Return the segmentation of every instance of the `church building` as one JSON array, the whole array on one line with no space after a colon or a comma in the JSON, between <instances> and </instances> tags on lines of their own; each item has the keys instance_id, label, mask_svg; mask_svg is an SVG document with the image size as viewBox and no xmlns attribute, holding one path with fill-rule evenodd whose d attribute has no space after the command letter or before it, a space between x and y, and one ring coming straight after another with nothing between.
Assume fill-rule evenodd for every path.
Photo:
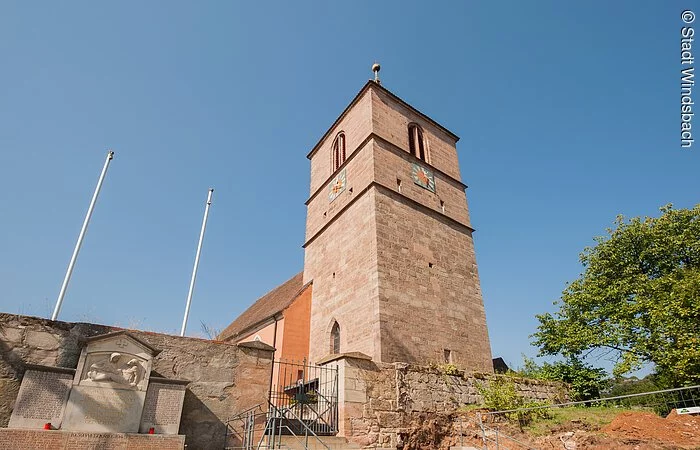
<instances>
[{"instance_id":1,"label":"church building","mask_svg":"<svg viewBox=\"0 0 700 450\"><path fill-rule=\"evenodd\" d=\"M374 65L375 79L369 80L306 156L310 161L310 193L307 204L304 269L256 301L221 333L218 339L232 342L261 341L276 348L275 358L323 363L342 353L362 353L377 362L434 363L450 363L469 370L493 372L492 361L465 189L458 163L456 135L385 88L378 79L379 65Z\"/></svg>"}]
</instances>

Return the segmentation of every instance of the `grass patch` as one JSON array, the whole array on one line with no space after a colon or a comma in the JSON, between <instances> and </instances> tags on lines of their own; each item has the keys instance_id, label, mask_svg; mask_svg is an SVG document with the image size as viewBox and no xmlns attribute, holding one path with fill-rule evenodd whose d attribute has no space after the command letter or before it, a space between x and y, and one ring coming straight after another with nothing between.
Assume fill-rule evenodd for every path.
<instances>
[{"instance_id":1,"label":"grass patch","mask_svg":"<svg viewBox=\"0 0 700 450\"><path fill-rule=\"evenodd\" d=\"M604 407L596 406L594 407L575 407L553 408L549 410L551 417L538 419L525 427L527 433L534 436L539 436L551 434L552 430L556 428L598 430L611 422L618 415L623 412L632 411L631 409L624 408Z\"/></svg>"}]
</instances>

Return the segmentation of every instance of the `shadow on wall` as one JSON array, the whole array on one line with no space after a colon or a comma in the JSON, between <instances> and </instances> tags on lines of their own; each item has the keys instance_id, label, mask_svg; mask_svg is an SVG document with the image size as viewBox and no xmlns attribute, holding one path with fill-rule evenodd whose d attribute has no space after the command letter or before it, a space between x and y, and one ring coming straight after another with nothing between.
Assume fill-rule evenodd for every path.
<instances>
[{"instance_id":1,"label":"shadow on wall","mask_svg":"<svg viewBox=\"0 0 700 450\"><path fill-rule=\"evenodd\" d=\"M186 435L186 444L188 450L203 450L215 448L224 448L226 425L197 397L188 389L185 394L182 417L180 427L179 434Z\"/></svg>"},{"instance_id":2,"label":"shadow on wall","mask_svg":"<svg viewBox=\"0 0 700 450\"><path fill-rule=\"evenodd\" d=\"M440 362L436 353L434 361L416 361L415 355L404 345L404 340L395 336L391 327L385 326L382 329L382 343L383 351L381 356L383 361L386 357L387 360L382 362L392 363L395 362L423 364L436 363Z\"/></svg>"},{"instance_id":3,"label":"shadow on wall","mask_svg":"<svg viewBox=\"0 0 700 450\"><path fill-rule=\"evenodd\" d=\"M17 354L12 352L12 348L2 339L0 339L0 427L7 427L8 425L14 403L19 391L20 383L20 378L24 372L24 366ZM4 329L0 329L0 337L4 337Z\"/></svg>"}]
</instances>

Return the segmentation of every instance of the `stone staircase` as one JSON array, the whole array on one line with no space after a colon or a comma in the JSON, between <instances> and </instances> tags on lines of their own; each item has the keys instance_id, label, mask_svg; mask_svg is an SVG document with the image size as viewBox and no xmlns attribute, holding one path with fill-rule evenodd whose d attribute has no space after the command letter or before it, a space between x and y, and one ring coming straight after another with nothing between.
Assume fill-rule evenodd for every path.
<instances>
[{"instance_id":1,"label":"stone staircase","mask_svg":"<svg viewBox=\"0 0 700 450\"><path fill-rule=\"evenodd\" d=\"M315 437L309 437L308 442L308 447L304 446L304 437L285 436L281 436L281 447L291 450L327 450ZM318 438L331 450L345 450L358 449L363 448L356 444L348 442L345 437L335 436L319 436Z\"/></svg>"}]
</instances>

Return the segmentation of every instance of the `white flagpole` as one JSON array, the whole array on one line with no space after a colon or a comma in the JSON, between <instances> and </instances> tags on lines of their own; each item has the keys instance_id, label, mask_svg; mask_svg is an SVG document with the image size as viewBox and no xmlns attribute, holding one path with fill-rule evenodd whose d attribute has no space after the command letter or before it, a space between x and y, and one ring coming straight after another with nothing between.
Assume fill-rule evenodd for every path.
<instances>
[{"instance_id":1,"label":"white flagpole","mask_svg":"<svg viewBox=\"0 0 700 450\"><path fill-rule=\"evenodd\" d=\"M73 270L79 252L89 223L93 211L99 194L109 165L114 156L114 152L109 150L101 174L96 187L86 215L75 247L57 300L55 308L52 315L51 320L57 320L62 304Z\"/></svg>"},{"instance_id":2,"label":"white flagpole","mask_svg":"<svg viewBox=\"0 0 700 450\"><path fill-rule=\"evenodd\" d=\"M214 189L210 188L208 192L208 197L206 203L204 215L197 248L194 264L185 310L180 336L184 336L191 304L199 262L201 250L207 222L209 211L212 201L212 196Z\"/></svg>"}]
</instances>

